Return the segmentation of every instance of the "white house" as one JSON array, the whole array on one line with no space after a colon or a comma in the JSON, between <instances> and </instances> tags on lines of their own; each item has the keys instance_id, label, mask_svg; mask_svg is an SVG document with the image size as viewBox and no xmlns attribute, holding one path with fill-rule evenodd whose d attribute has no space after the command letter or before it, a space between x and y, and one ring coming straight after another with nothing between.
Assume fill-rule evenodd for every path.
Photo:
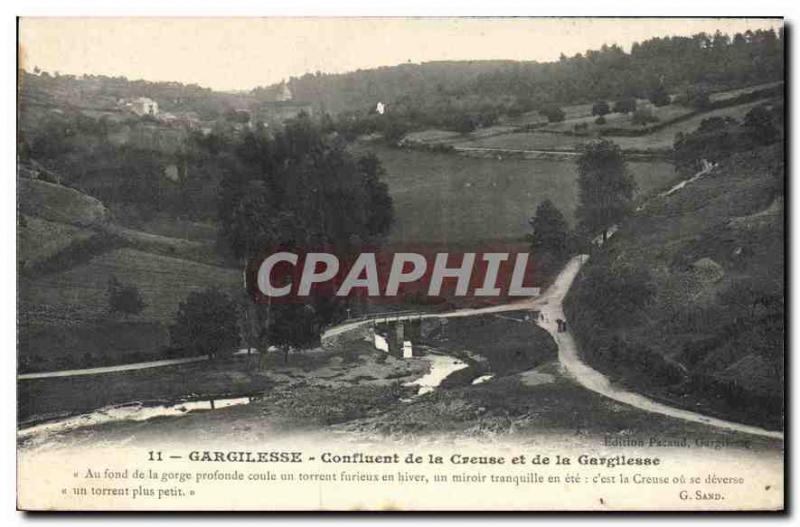
<instances>
[{"instance_id":1,"label":"white house","mask_svg":"<svg viewBox=\"0 0 800 527\"><path fill-rule=\"evenodd\" d=\"M154 116L158 115L158 105L156 101L146 97L139 97L130 102L129 105L132 111L138 115L150 115Z\"/></svg>"}]
</instances>

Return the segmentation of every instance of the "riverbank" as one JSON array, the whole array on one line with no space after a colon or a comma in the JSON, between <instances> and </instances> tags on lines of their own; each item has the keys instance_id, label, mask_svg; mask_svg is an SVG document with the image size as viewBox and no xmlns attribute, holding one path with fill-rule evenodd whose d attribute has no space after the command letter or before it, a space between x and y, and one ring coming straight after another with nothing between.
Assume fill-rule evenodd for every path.
<instances>
[{"instance_id":1,"label":"riverbank","mask_svg":"<svg viewBox=\"0 0 800 527\"><path fill-rule=\"evenodd\" d=\"M247 396L262 402L273 410L282 409L280 419L301 427L309 425L309 416L317 416L324 422L337 422L359 415L370 398L378 400L385 394L391 394L386 404L414 395L418 388L403 386L430 373L431 365L424 357L407 360L398 359L376 350L359 335L348 334L331 349L319 349L290 354L288 363L284 362L283 354L275 352L264 355L242 355L197 363L180 364L166 367L88 376L33 379L18 384L18 421L22 428L58 421L84 423L87 432L99 428L126 427L132 421L141 425L148 419L159 417L181 420L192 410L212 410L210 404L194 405L196 401ZM340 391L344 394L339 404L324 396ZM364 402L355 396L350 401L344 395L364 391ZM65 432L64 427L42 430L46 434ZM108 419L109 415L118 415L121 419Z\"/></svg>"}]
</instances>

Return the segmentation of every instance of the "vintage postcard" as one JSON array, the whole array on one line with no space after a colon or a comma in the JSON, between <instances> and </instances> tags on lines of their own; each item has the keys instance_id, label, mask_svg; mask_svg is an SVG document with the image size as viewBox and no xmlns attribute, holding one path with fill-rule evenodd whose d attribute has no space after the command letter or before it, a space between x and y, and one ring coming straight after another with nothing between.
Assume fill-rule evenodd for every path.
<instances>
[{"instance_id":1,"label":"vintage postcard","mask_svg":"<svg viewBox=\"0 0 800 527\"><path fill-rule=\"evenodd\" d=\"M22 18L18 22L17 245L17 505L25 511L781 511L784 507L786 201L785 40L782 18Z\"/></svg>"}]
</instances>

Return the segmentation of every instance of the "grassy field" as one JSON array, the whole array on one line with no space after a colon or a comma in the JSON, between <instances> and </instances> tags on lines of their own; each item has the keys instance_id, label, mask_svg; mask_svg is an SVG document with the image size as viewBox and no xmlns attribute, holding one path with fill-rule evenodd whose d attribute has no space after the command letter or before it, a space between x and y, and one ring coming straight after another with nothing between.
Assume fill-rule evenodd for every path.
<instances>
[{"instance_id":1,"label":"grassy field","mask_svg":"<svg viewBox=\"0 0 800 527\"><path fill-rule=\"evenodd\" d=\"M549 199L572 221L577 191L575 164L569 161L472 159L450 154L442 154L369 145L358 148L374 151L382 161L387 172L386 179L394 202L397 219L390 239L395 242L477 243L502 240L518 240L529 232L528 220L542 200ZM630 166L643 193L665 186L674 176L672 165L665 162L631 162Z\"/></svg>"},{"instance_id":2,"label":"grassy field","mask_svg":"<svg viewBox=\"0 0 800 527\"><path fill-rule=\"evenodd\" d=\"M784 84L783 80L770 83L767 83L759 85L745 87L737 89L721 91L710 94L709 98L711 102L717 102L729 100L739 96L760 90L763 90L780 86Z\"/></svg>"},{"instance_id":3,"label":"grassy field","mask_svg":"<svg viewBox=\"0 0 800 527\"><path fill-rule=\"evenodd\" d=\"M241 272L235 269L217 267L175 258L157 255L132 249L119 249L98 256L86 264L24 284L25 300L33 303L67 309L84 308L93 311L107 305L107 284L113 275L123 284L136 285L146 306L140 316L140 320L163 320L173 317L179 303L192 291L214 286L229 290L238 290L241 285Z\"/></svg>"},{"instance_id":4,"label":"grassy field","mask_svg":"<svg viewBox=\"0 0 800 527\"><path fill-rule=\"evenodd\" d=\"M672 148L676 134L680 132L686 133L696 130L704 119L715 117L730 117L741 121L747 113L754 107L764 103L765 101L754 102L711 111L700 114L652 133L638 137L624 137L620 136L608 137L624 149L637 150L667 150Z\"/></svg>"},{"instance_id":5,"label":"grassy field","mask_svg":"<svg viewBox=\"0 0 800 527\"><path fill-rule=\"evenodd\" d=\"M403 139L404 141L412 143L427 144L434 144L458 139L462 137L462 134L454 131L432 129L414 132L406 134Z\"/></svg>"},{"instance_id":6,"label":"grassy field","mask_svg":"<svg viewBox=\"0 0 800 527\"><path fill-rule=\"evenodd\" d=\"M94 234L92 230L63 223L50 221L34 216L22 214L17 231L17 260L21 266L32 266L53 256L66 248L73 243L88 239Z\"/></svg>"},{"instance_id":7,"label":"grassy field","mask_svg":"<svg viewBox=\"0 0 800 527\"><path fill-rule=\"evenodd\" d=\"M125 363L164 359L164 349L168 344L168 328L161 322L105 319L98 317L93 320L83 321L72 319L73 325L62 325L37 323L21 326L18 339L19 352L18 361L18 369L22 372L50 371L77 368L90 368Z\"/></svg>"},{"instance_id":8,"label":"grassy field","mask_svg":"<svg viewBox=\"0 0 800 527\"><path fill-rule=\"evenodd\" d=\"M19 354L20 366L32 370L112 364L157 358L168 343L167 325L173 320L179 304L190 292L210 287L219 287L233 295L241 292L241 271L124 248L100 254L88 262L61 272L40 277L20 279ZM107 285L112 275L126 285L136 286L146 306L140 315L118 319L108 313Z\"/></svg>"},{"instance_id":9,"label":"grassy field","mask_svg":"<svg viewBox=\"0 0 800 527\"><path fill-rule=\"evenodd\" d=\"M21 273L18 280L19 332L19 367L26 371L102 365L159 358L168 342L167 327L175 315L178 305L191 291L219 286L234 295L241 291L241 270L223 266L224 262L214 251L214 231L197 224L175 222L172 234L191 233L195 239L172 237L119 226L101 202L74 189L22 176L19 181L20 218L18 228L18 257ZM107 286L112 276L124 284L136 286L146 306L141 314L129 317L116 317L108 312ZM153 218L148 226L168 232L163 220Z\"/></svg>"},{"instance_id":10,"label":"grassy field","mask_svg":"<svg viewBox=\"0 0 800 527\"><path fill-rule=\"evenodd\" d=\"M109 220L109 212L102 202L74 189L48 182L29 178L18 178L18 200L20 212L31 215L50 221L85 227L97 226Z\"/></svg>"},{"instance_id":11,"label":"grassy field","mask_svg":"<svg viewBox=\"0 0 800 527\"><path fill-rule=\"evenodd\" d=\"M596 116L589 115L573 119L569 119L559 123L552 123L546 126L544 130L563 133L573 131L576 125L586 125L584 132L594 136L606 129L615 128L630 130L641 130L643 127L632 122L633 114L610 113L605 116L606 124L600 125L595 123ZM665 106L657 107L645 100L638 100L638 107L647 107L658 121L647 125L651 126L677 119L696 111L695 109L678 104L672 104Z\"/></svg>"},{"instance_id":12,"label":"grassy field","mask_svg":"<svg viewBox=\"0 0 800 527\"><path fill-rule=\"evenodd\" d=\"M214 243L217 238L217 229L216 225L155 215L152 217L132 225L124 225L140 231L161 236L199 242Z\"/></svg>"},{"instance_id":13,"label":"grassy field","mask_svg":"<svg viewBox=\"0 0 800 527\"><path fill-rule=\"evenodd\" d=\"M464 134L452 131L432 129L413 132L405 135L402 142L406 146L443 146L459 144L468 141L472 141L494 136L514 133L518 130L518 126L502 125L495 125L484 128L479 128L469 133Z\"/></svg>"},{"instance_id":14,"label":"grassy field","mask_svg":"<svg viewBox=\"0 0 800 527\"><path fill-rule=\"evenodd\" d=\"M565 114L565 120L559 123L548 123L546 118L536 111L528 112L518 117L503 119L504 124L520 127L534 125L543 125L544 129L556 131L572 131L575 124L579 124L585 122L589 124L589 131L603 128L594 124L596 117L592 115L593 102L588 104L568 105L561 107ZM725 101L753 92L780 86L783 82L775 82L729 90L716 91L708 96L712 104ZM662 122L670 120L694 111L677 103L661 107L654 107L647 99L637 99L637 107L646 105L652 108L653 113ZM638 128L630 122L631 116L615 113L605 115L607 122L606 126ZM610 107L613 107L613 101L607 101ZM672 94L674 100L678 94Z\"/></svg>"},{"instance_id":15,"label":"grassy field","mask_svg":"<svg viewBox=\"0 0 800 527\"><path fill-rule=\"evenodd\" d=\"M731 117L741 121L748 112L764 100L703 113L648 134L636 137L614 136L607 137L625 150L666 152L671 150L678 132L689 132L695 130L703 120L713 117ZM454 143L454 146L493 148L506 148L514 150L575 150L585 143L596 139L596 136L576 136L560 133L538 132L519 132ZM684 107L671 105L657 109L663 113L674 113L673 118L690 113ZM607 117L608 123L605 127L619 126L615 119L630 119L630 117L620 116L616 117ZM559 127L570 130L572 126L567 123L560 123ZM603 128L592 123L590 130L596 131Z\"/></svg>"},{"instance_id":16,"label":"grassy field","mask_svg":"<svg viewBox=\"0 0 800 527\"><path fill-rule=\"evenodd\" d=\"M687 132L695 130L704 119L715 117L731 117L740 121L750 109L765 101L754 102L706 112L648 134L636 137L612 136L607 137L621 146L624 150L639 151L669 151L673 146L675 135L679 132ZM561 133L537 132L519 132L454 143L454 146L501 148L520 150L575 150L581 145L597 138L593 136L574 136ZM663 121L691 113L686 108L674 105L657 109ZM625 121L631 118L615 114L607 117L608 123L605 127L621 127L617 120ZM573 124L580 121L560 123L552 130L566 131L571 130ZM590 131L597 131L603 128L592 123ZM592 119L584 119L579 122L587 122Z\"/></svg>"},{"instance_id":17,"label":"grassy field","mask_svg":"<svg viewBox=\"0 0 800 527\"><path fill-rule=\"evenodd\" d=\"M519 132L516 133L487 137L476 140L461 141L453 145L457 147L469 147L492 148L519 150L557 150L572 151L577 149L583 144L594 139L590 137L582 137L543 132Z\"/></svg>"}]
</instances>

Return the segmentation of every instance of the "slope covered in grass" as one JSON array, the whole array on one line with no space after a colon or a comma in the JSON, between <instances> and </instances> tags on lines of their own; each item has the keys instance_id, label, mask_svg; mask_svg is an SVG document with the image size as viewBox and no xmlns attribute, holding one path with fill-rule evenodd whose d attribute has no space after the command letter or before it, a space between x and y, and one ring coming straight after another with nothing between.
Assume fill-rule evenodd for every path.
<instances>
[{"instance_id":1,"label":"slope covered in grass","mask_svg":"<svg viewBox=\"0 0 800 527\"><path fill-rule=\"evenodd\" d=\"M103 365L162 358L169 341L167 330L175 315L178 306L191 291L216 287L237 295L241 285L241 270L225 266L225 262L215 253L213 240L177 238L119 226L102 202L70 187L29 177L19 177L19 213L17 230L19 362L21 372ZM138 291L145 305L143 312L133 315L111 313L109 309L108 284L112 277ZM187 230L178 225L172 230L178 234ZM22 166L20 174L31 173Z\"/></svg>"},{"instance_id":2,"label":"slope covered in grass","mask_svg":"<svg viewBox=\"0 0 800 527\"><path fill-rule=\"evenodd\" d=\"M585 359L598 369L635 388L677 404L745 422L781 428L783 411L784 311L783 149L778 144L733 155L705 176L671 194L652 199L645 209L626 221L604 249L595 252L567 298L568 313Z\"/></svg>"},{"instance_id":3,"label":"slope covered in grass","mask_svg":"<svg viewBox=\"0 0 800 527\"><path fill-rule=\"evenodd\" d=\"M394 203L396 219L390 238L393 243L446 243L479 244L489 242L522 240L530 231L529 219L544 199L550 199L568 218L572 218L577 198L577 170L573 161L558 160L486 159L467 158L451 154L392 148L375 145L358 145L359 151L371 151L379 157L386 170L385 178ZM630 162L629 164L642 194L663 186L675 177L672 164L664 161Z\"/></svg>"}]
</instances>

